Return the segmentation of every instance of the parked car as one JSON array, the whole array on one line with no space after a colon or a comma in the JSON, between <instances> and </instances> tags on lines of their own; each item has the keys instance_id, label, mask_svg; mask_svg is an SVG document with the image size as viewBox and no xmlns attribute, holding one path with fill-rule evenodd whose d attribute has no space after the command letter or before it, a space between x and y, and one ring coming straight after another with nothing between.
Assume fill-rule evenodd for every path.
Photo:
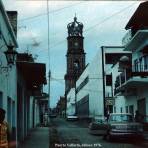
<instances>
[{"instance_id":1,"label":"parked car","mask_svg":"<svg viewBox=\"0 0 148 148\"><path fill-rule=\"evenodd\" d=\"M141 123L139 123L135 122L133 117L132 114L126 113L112 113L111 115L110 113L109 119L107 123L107 131L105 135L105 136L109 141L112 138L117 137L115 138L119 137L123 138L134 137L140 137L138 138L143 139L143 127Z\"/></svg>"},{"instance_id":2,"label":"parked car","mask_svg":"<svg viewBox=\"0 0 148 148\"><path fill-rule=\"evenodd\" d=\"M118 137L122 138L135 137L140 137L138 138L143 139L143 127L141 123L139 123L135 122L133 117L132 114L126 113L111 113L109 117L108 122L106 119L102 120L99 119L99 120L96 119L95 121L90 124L89 129L90 133L98 134L102 135L108 140L115 137L118 138Z\"/></svg>"},{"instance_id":3,"label":"parked car","mask_svg":"<svg viewBox=\"0 0 148 148\"><path fill-rule=\"evenodd\" d=\"M78 120L78 116L74 115L67 115L66 119L68 120L66 121L74 121Z\"/></svg>"},{"instance_id":4,"label":"parked car","mask_svg":"<svg viewBox=\"0 0 148 148\"><path fill-rule=\"evenodd\" d=\"M56 118L57 116L57 114L53 114L53 113L48 116L51 118Z\"/></svg>"},{"instance_id":5,"label":"parked car","mask_svg":"<svg viewBox=\"0 0 148 148\"><path fill-rule=\"evenodd\" d=\"M95 135L105 135L106 133L107 120L103 117L96 117L96 119L95 117L89 125L89 133Z\"/></svg>"}]
</instances>

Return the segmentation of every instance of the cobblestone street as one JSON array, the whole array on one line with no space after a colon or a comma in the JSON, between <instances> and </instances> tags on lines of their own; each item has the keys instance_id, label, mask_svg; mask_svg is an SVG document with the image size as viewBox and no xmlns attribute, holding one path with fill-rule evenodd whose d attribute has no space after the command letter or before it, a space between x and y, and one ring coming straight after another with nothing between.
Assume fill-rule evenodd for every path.
<instances>
[{"instance_id":1,"label":"cobblestone street","mask_svg":"<svg viewBox=\"0 0 148 148\"><path fill-rule=\"evenodd\" d=\"M71 148L78 147L85 147L89 148L93 147L100 148L98 147L107 148L144 148L148 147L148 143L147 141L139 142L135 142L138 141L137 139L133 140L134 139L124 140L116 140L109 142L108 143L105 139L104 141L102 136L97 136L89 134L87 126L76 121L65 121L65 119L60 118L56 118L52 120L52 124L56 127L58 135L59 141L59 143L55 143L55 147L73 147Z\"/></svg>"}]
</instances>

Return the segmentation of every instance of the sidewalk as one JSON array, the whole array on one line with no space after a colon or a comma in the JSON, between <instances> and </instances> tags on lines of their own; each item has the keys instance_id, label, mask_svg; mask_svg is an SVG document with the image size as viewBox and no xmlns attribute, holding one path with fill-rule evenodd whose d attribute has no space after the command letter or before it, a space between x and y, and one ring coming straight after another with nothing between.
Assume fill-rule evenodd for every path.
<instances>
[{"instance_id":1,"label":"sidewalk","mask_svg":"<svg viewBox=\"0 0 148 148\"><path fill-rule=\"evenodd\" d=\"M49 128L47 127L39 127L37 128L31 132L24 142L21 143L18 148L49 148Z\"/></svg>"}]
</instances>

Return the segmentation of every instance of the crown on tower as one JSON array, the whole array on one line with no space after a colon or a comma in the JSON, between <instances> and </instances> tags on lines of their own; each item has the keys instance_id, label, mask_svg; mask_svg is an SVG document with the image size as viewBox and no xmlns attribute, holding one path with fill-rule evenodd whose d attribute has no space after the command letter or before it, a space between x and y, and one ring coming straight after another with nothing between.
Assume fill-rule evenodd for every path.
<instances>
[{"instance_id":1,"label":"crown on tower","mask_svg":"<svg viewBox=\"0 0 148 148\"><path fill-rule=\"evenodd\" d=\"M82 23L77 21L77 17L75 15L74 19L75 20L67 25L68 32L68 36L83 36L83 24Z\"/></svg>"}]
</instances>

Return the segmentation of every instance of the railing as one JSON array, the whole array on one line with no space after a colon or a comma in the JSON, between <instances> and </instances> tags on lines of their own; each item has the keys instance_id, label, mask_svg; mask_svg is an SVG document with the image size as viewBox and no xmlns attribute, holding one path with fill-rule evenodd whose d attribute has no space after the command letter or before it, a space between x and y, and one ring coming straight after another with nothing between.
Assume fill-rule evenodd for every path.
<instances>
[{"instance_id":1,"label":"railing","mask_svg":"<svg viewBox=\"0 0 148 148\"><path fill-rule=\"evenodd\" d=\"M120 90L121 92L120 87L133 76L132 75L131 69L125 69L125 71L121 73L119 73L121 74L116 77L115 85L114 94L116 94L120 92Z\"/></svg>"},{"instance_id":2,"label":"railing","mask_svg":"<svg viewBox=\"0 0 148 148\"><path fill-rule=\"evenodd\" d=\"M124 69L124 72L120 73L116 78L115 85L114 94L116 94L122 91L121 88L121 86L131 78L134 77L138 76L142 78L148 77L148 64L143 65L139 63L136 64L138 65L134 65L130 68L126 69Z\"/></svg>"},{"instance_id":3,"label":"railing","mask_svg":"<svg viewBox=\"0 0 148 148\"><path fill-rule=\"evenodd\" d=\"M145 77L147 76L148 78L148 65L135 65L133 66L129 69L125 69L124 72L120 73L116 78L115 84L115 88L114 92L115 94L121 91L120 88L123 84L131 78L135 76Z\"/></svg>"},{"instance_id":4,"label":"railing","mask_svg":"<svg viewBox=\"0 0 148 148\"><path fill-rule=\"evenodd\" d=\"M136 66L135 64L132 68L132 76L138 76L143 77L148 76L148 65L144 65L138 64Z\"/></svg>"},{"instance_id":5,"label":"railing","mask_svg":"<svg viewBox=\"0 0 148 148\"><path fill-rule=\"evenodd\" d=\"M132 72L148 72L148 64L146 65L139 64L137 65L132 66Z\"/></svg>"},{"instance_id":6,"label":"railing","mask_svg":"<svg viewBox=\"0 0 148 148\"><path fill-rule=\"evenodd\" d=\"M148 76L148 65L133 65L131 68L123 70L125 71L119 74L121 75L118 75L116 79L115 86L116 87L121 86L119 85L123 84L132 77L135 76L142 76L140 77L144 76Z\"/></svg>"},{"instance_id":7,"label":"railing","mask_svg":"<svg viewBox=\"0 0 148 148\"><path fill-rule=\"evenodd\" d=\"M105 92L105 98L109 98L113 97L112 92Z\"/></svg>"},{"instance_id":8,"label":"railing","mask_svg":"<svg viewBox=\"0 0 148 148\"><path fill-rule=\"evenodd\" d=\"M115 87L119 87L120 85L125 83L125 82L131 78L132 74L131 69L125 69L125 71L121 73L119 73L121 74L117 76L115 83Z\"/></svg>"},{"instance_id":9,"label":"railing","mask_svg":"<svg viewBox=\"0 0 148 148\"><path fill-rule=\"evenodd\" d=\"M120 75L116 77L115 85L115 89L116 88L120 86Z\"/></svg>"}]
</instances>

